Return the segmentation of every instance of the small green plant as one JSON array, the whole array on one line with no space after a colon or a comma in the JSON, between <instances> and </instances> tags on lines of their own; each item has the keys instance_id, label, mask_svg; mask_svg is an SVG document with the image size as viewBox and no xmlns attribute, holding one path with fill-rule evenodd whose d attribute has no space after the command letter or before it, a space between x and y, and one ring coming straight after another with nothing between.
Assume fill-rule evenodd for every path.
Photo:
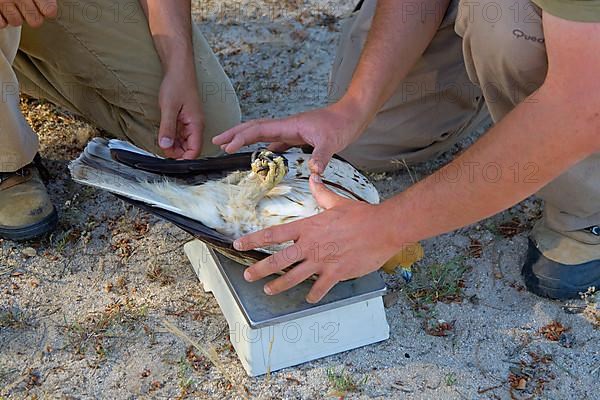
<instances>
[{"instance_id":1,"label":"small green plant","mask_svg":"<svg viewBox=\"0 0 600 400\"><path fill-rule=\"evenodd\" d=\"M460 256L444 264L437 263L417 270L413 276L413 280L405 286L404 292L407 298L412 304L415 316L424 320L423 327L426 333L436 336L447 336L448 331L452 330L452 322L449 323L442 321L440 323L435 307L436 302L442 302L449 303L462 301L463 289L464 285L463 276L470 268L465 264L466 257Z\"/></svg>"},{"instance_id":2,"label":"small green plant","mask_svg":"<svg viewBox=\"0 0 600 400\"><path fill-rule=\"evenodd\" d=\"M192 375L191 367L187 361L186 357L181 357L179 363L179 367L177 376L179 380L178 384L181 392L178 398L181 399L187 397L190 392L191 387L194 382Z\"/></svg>"},{"instance_id":3,"label":"small green plant","mask_svg":"<svg viewBox=\"0 0 600 400\"><path fill-rule=\"evenodd\" d=\"M57 234L52 234L50 238L51 243L52 243L55 250L57 254L63 254L65 250L69 244L74 243L81 237L81 233L78 229L74 228L69 229L61 232Z\"/></svg>"},{"instance_id":4,"label":"small green plant","mask_svg":"<svg viewBox=\"0 0 600 400\"><path fill-rule=\"evenodd\" d=\"M437 263L421 269L415 274L413 280L408 286L406 290L407 295L411 301L417 305L431 305L438 302L457 302L462 300L462 290L464 286L463 275L470 268L464 264L464 257L458 257L444 264Z\"/></svg>"},{"instance_id":5,"label":"small green plant","mask_svg":"<svg viewBox=\"0 0 600 400\"><path fill-rule=\"evenodd\" d=\"M448 373L445 377L445 382L446 386L452 386L456 384L457 383L457 379L456 375L452 372L450 373Z\"/></svg>"},{"instance_id":6,"label":"small green plant","mask_svg":"<svg viewBox=\"0 0 600 400\"><path fill-rule=\"evenodd\" d=\"M361 386L367 383L368 377L358 380L345 370L336 371L330 367L326 372L328 381L331 388L330 394L333 396L342 397L351 392L357 392L361 390Z\"/></svg>"}]
</instances>

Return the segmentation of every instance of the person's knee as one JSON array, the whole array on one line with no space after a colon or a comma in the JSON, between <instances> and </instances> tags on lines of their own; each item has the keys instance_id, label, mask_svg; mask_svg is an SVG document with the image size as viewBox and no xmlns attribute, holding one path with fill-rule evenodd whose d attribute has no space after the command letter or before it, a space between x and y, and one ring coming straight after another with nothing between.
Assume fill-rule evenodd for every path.
<instances>
[{"instance_id":1,"label":"person's knee","mask_svg":"<svg viewBox=\"0 0 600 400\"><path fill-rule=\"evenodd\" d=\"M481 87L488 105L500 104L490 110L497 120L516 104L522 101L539 87L544 81L547 68L547 58L540 9L528 0L518 0L514 3L498 2L491 0L474 1L461 0L455 27L456 32L463 38L463 48L465 63L470 79Z\"/></svg>"}]
</instances>

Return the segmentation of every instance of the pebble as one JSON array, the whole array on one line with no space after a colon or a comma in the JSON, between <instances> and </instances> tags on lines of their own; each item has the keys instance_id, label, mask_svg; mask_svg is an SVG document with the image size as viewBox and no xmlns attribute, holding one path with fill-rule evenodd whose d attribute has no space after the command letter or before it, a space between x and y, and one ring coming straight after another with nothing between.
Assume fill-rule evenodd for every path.
<instances>
[{"instance_id":1,"label":"pebble","mask_svg":"<svg viewBox=\"0 0 600 400\"><path fill-rule=\"evenodd\" d=\"M34 257L38 254L37 253L35 249L31 247L27 247L22 250L22 254L27 258Z\"/></svg>"}]
</instances>

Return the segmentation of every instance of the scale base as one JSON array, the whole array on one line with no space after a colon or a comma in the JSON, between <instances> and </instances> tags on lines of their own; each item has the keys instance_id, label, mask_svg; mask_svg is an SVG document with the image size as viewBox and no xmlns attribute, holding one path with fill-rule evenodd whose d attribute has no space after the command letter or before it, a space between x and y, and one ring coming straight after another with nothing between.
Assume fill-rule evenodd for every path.
<instances>
[{"instance_id":1,"label":"scale base","mask_svg":"<svg viewBox=\"0 0 600 400\"><path fill-rule=\"evenodd\" d=\"M232 262L216 254L200 241L194 240L184 245L184 250L205 290L213 293L228 323L231 342L244 368L249 376L256 376L388 339L389 335L389 326L386 319L381 293L374 297L342 305L294 318L278 318L281 322L274 322L270 324L259 324L252 322L245 309L240 306L240 296L232 291L230 277L224 272L221 263ZM262 288L263 283L255 282L247 285L259 284ZM241 274L245 267L238 265Z\"/></svg>"}]
</instances>

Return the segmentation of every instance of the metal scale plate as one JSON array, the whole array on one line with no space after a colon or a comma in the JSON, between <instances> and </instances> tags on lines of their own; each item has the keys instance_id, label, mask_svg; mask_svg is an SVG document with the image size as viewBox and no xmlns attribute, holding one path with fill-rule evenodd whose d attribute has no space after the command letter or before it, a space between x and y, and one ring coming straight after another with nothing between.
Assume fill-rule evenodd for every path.
<instances>
[{"instance_id":1,"label":"metal scale plate","mask_svg":"<svg viewBox=\"0 0 600 400\"><path fill-rule=\"evenodd\" d=\"M318 304L306 303L305 298L313 282L306 281L278 295L268 296L263 292L263 286L275 277L271 276L249 284L243 277L244 266L211 249L210 253L214 258L216 264L240 309L250 327L259 328L285 322L381 296L386 292L385 284L378 271L359 278L338 283Z\"/></svg>"}]
</instances>

